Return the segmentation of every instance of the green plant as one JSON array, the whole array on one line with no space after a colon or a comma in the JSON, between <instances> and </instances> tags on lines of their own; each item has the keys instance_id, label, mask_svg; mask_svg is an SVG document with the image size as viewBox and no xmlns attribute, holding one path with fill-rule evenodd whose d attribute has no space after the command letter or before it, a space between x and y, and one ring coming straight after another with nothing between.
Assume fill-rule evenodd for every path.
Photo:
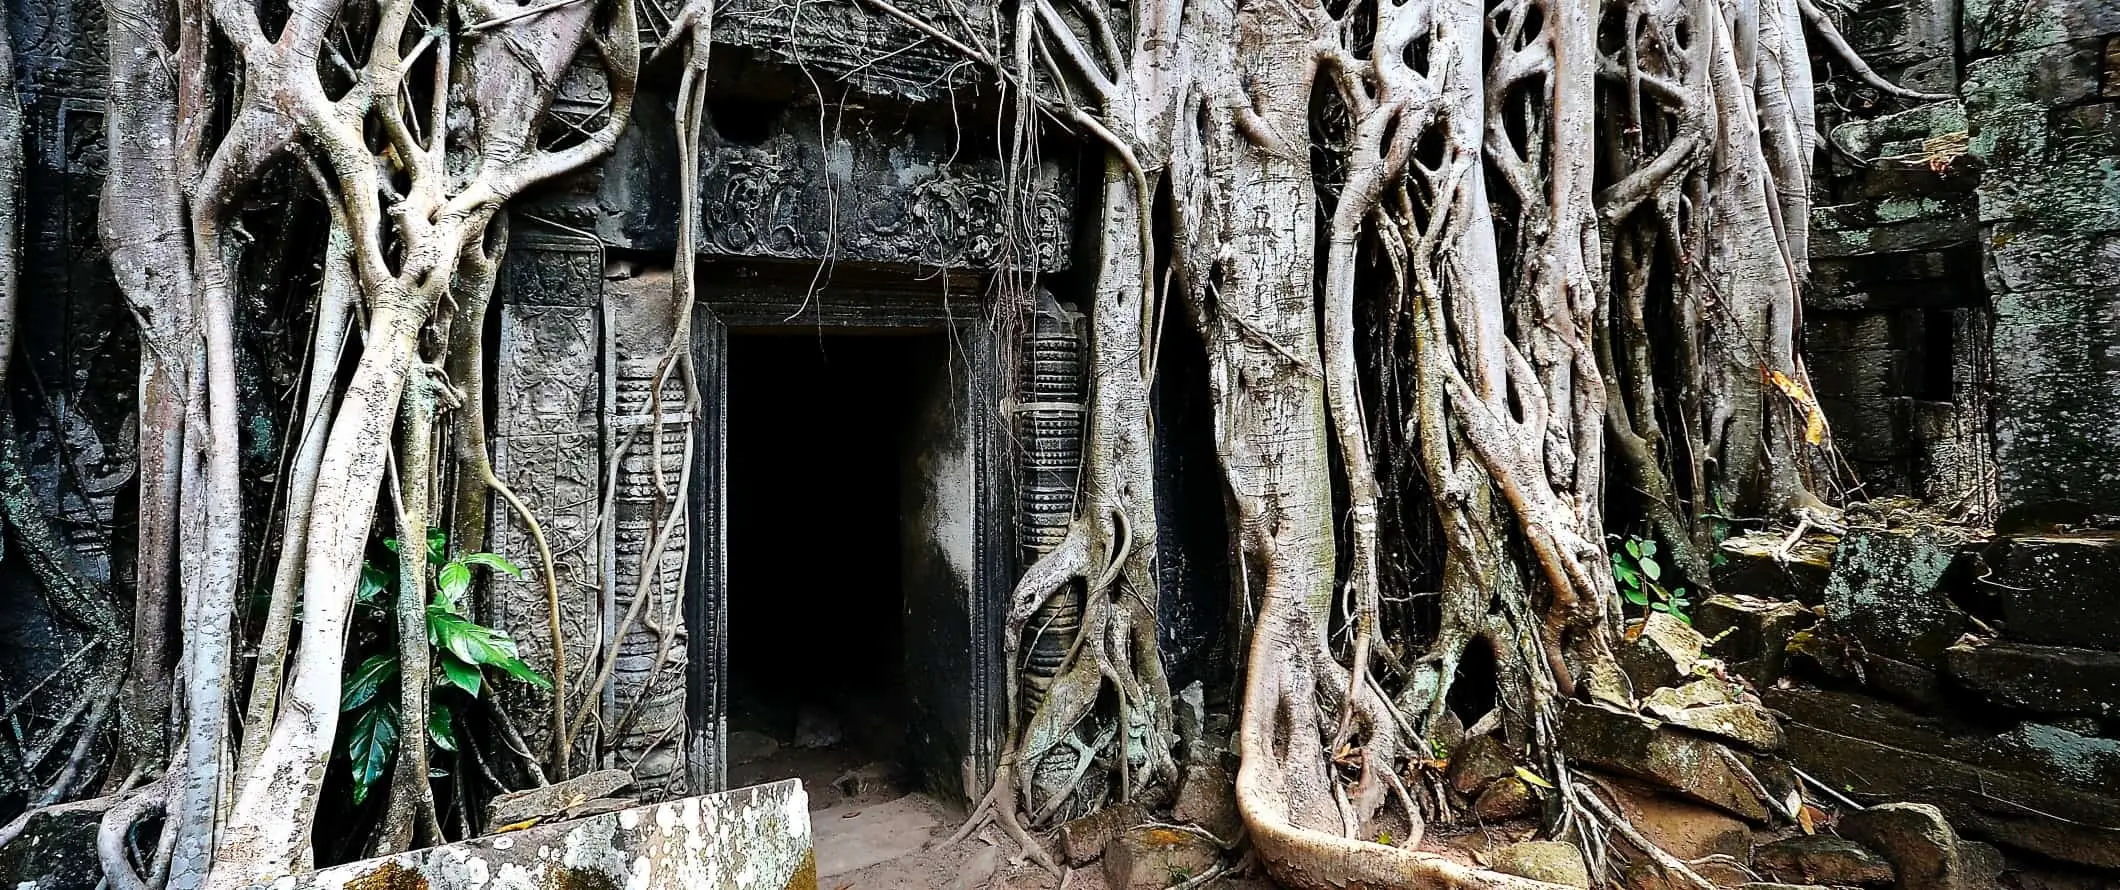
<instances>
[{"instance_id":1,"label":"green plant","mask_svg":"<svg viewBox=\"0 0 2120 890\"><path fill-rule=\"evenodd\" d=\"M487 687L484 671L489 668L544 689L551 683L521 660L516 642L507 632L477 624L462 612L473 578L473 565L519 578L523 571L501 555L480 551L448 558L445 532L430 528L426 539L433 593L424 611L430 662L438 668L437 689L452 688L475 700ZM402 740L402 718L395 695L383 694L398 678L401 670L399 647L386 630L372 635L383 644L355 667L342 680L341 711L349 716L342 732L343 750L351 766L354 805L362 803L388 770ZM402 578L365 562L356 596L364 616L385 627L395 627L387 618ZM430 703L426 729L427 740L442 751L456 751L456 707L438 695ZM393 538L383 540L383 547L397 553L401 543Z\"/></svg>"},{"instance_id":2,"label":"green plant","mask_svg":"<svg viewBox=\"0 0 2120 890\"><path fill-rule=\"evenodd\" d=\"M1689 625L1693 622L1688 611L1690 604L1685 586L1666 587L1663 583L1663 568L1657 560L1658 544L1653 540L1631 535L1612 550L1611 556L1615 580L1621 596L1625 601L1648 612L1664 612Z\"/></svg>"}]
</instances>

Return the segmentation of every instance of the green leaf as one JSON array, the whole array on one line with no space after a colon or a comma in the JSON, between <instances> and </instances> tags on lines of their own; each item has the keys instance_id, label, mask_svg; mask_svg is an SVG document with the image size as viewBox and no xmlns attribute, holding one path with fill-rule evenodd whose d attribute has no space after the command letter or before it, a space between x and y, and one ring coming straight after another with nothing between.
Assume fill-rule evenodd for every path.
<instances>
[{"instance_id":1,"label":"green leaf","mask_svg":"<svg viewBox=\"0 0 2120 890\"><path fill-rule=\"evenodd\" d=\"M495 662L492 666L500 669L512 677L529 683L541 689L549 689L551 685L549 681L517 657L511 656L503 660Z\"/></svg>"},{"instance_id":2,"label":"green leaf","mask_svg":"<svg viewBox=\"0 0 2120 890\"><path fill-rule=\"evenodd\" d=\"M441 528L430 526L427 530L426 537L430 564L441 564L446 560L447 542L447 534Z\"/></svg>"},{"instance_id":3,"label":"green leaf","mask_svg":"<svg viewBox=\"0 0 2120 890\"><path fill-rule=\"evenodd\" d=\"M445 653L439 660L445 679L449 684L454 685L475 697L479 696L482 686L482 674L476 666L468 665Z\"/></svg>"},{"instance_id":4,"label":"green leaf","mask_svg":"<svg viewBox=\"0 0 2120 890\"><path fill-rule=\"evenodd\" d=\"M524 571L513 562L498 554L487 552L478 552L463 555L459 561L468 565L481 565L516 578L523 578Z\"/></svg>"},{"instance_id":5,"label":"green leaf","mask_svg":"<svg viewBox=\"0 0 2120 890\"><path fill-rule=\"evenodd\" d=\"M365 800L371 788L385 775L396 748L399 734L398 715L394 705L380 704L361 712L352 725L347 746L353 782L353 802L357 805Z\"/></svg>"},{"instance_id":6,"label":"green leaf","mask_svg":"<svg viewBox=\"0 0 2120 890\"><path fill-rule=\"evenodd\" d=\"M394 553L398 552L400 548L400 542L395 537L386 537L382 542L384 547Z\"/></svg>"},{"instance_id":7,"label":"green leaf","mask_svg":"<svg viewBox=\"0 0 2120 890\"><path fill-rule=\"evenodd\" d=\"M1639 588L1642 584L1639 575L1634 568L1626 564L1615 556L1614 563L1614 573L1616 578L1623 587Z\"/></svg>"},{"instance_id":8,"label":"green leaf","mask_svg":"<svg viewBox=\"0 0 2120 890\"><path fill-rule=\"evenodd\" d=\"M1658 544L1653 540L1643 540L1640 544L1640 555L1645 558L1654 557L1658 551Z\"/></svg>"},{"instance_id":9,"label":"green leaf","mask_svg":"<svg viewBox=\"0 0 2120 890\"><path fill-rule=\"evenodd\" d=\"M438 593L442 601L454 611L456 604L460 602L469 589L472 578L470 571L463 563L452 561L443 566L437 576Z\"/></svg>"},{"instance_id":10,"label":"green leaf","mask_svg":"<svg viewBox=\"0 0 2120 890\"><path fill-rule=\"evenodd\" d=\"M1625 551L1631 556L1638 558L1642 556L1640 542L1636 539L1629 539L1624 546Z\"/></svg>"},{"instance_id":11,"label":"green leaf","mask_svg":"<svg viewBox=\"0 0 2120 890\"><path fill-rule=\"evenodd\" d=\"M1525 767L1518 766L1514 769L1516 777L1529 785L1544 789L1552 790L1555 786Z\"/></svg>"},{"instance_id":12,"label":"green leaf","mask_svg":"<svg viewBox=\"0 0 2120 890\"><path fill-rule=\"evenodd\" d=\"M341 711L350 711L359 708L374 698L383 685L396 677L399 671L399 664L395 652L373 654L361 663L342 683Z\"/></svg>"},{"instance_id":13,"label":"green leaf","mask_svg":"<svg viewBox=\"0 0 2120 890\"><path fill-rule=\"evenodd\" d=\"M1643 574L1652 581L1661 579L1661 566L1652 558L1645 556L1640 561L1640 567Z\"/></svg>"},{"instance_id":14,"label":"green leaf","mask_svg":"<svg viewBox=\"0 0 2120 890\"><path fill-rule=\"evenodd\" d=\"M371 602L388 587L389 576L370 563L364 562L361 570L356 597L357 601L363 603Z\"/></svg>"},{"instance_id":15,"label":"green leaf","mask_svg":"<svg viewBox=\"0 0 2120 890\"><path fill-rule=\"evenodd\" d=\"M428 611L428 624L431 643L446 650L466 665L496 667L514 677L547 689L550 683L520 660L516 643L507 633L482 626L446 610L430 607Z\"/></svg>"},{"instance_id":16,"label":"green leaf","mask_svg":"<svg viewBox=\"0 0 2120 890\"><path fill-rule=\"evenodd\" d=\"M431 707L428 728L428 734L431 741L440 749L451 752L457 751L457 744L454 723L455 718L453 709L445 705L436 704Z\"/></svg>"},{"instance_id":17,"label":"green leaf","mask_svg":"<svg viewBox=\"0 0 2120 890\"><path fill-rule=\"evenodd\" d=\"M1628 602L1638 606L1649 605L1649 600L1646 594L1637 586L1628 586L1620 588L1623 598Z\"/></svg>"}]
</instances>

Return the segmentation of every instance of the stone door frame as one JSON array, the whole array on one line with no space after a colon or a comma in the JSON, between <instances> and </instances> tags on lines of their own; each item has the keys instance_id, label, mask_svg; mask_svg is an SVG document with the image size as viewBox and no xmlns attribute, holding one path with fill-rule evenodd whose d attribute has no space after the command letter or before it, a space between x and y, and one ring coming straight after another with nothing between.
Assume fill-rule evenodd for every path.
<instances>
[{"instance_id":1,"label":"stone door frame","mask_svg":"<svg viewBox=\"0 0 2120 890\"><path fill-rule=\"evenodd\" d=\"M840 270L822 287L813 282L812 268L778 269L769 264L703 263L693 321L693 364L703 407L695 429L694 474L702 483L691 486L689 509L698 532L688 558L685 602L690 656L687 676L689 783L695 794L727 787L728 594L728 345L731 332L798 329L839 334L923 331L946 334L969 372L963 392L968 396L976 481L972 596L966 610L970 673L964 682L969 726L951 729L962 734L965 755L952 787L930 790L972 796L988 787L996 770L1006 731L1001 628L1016 575L1012 429L1003 412L1012 388L1002 377L1007 345L995 336L983 313L983 281L975 277L944 278Z\"/></svg>"}]
</instances>

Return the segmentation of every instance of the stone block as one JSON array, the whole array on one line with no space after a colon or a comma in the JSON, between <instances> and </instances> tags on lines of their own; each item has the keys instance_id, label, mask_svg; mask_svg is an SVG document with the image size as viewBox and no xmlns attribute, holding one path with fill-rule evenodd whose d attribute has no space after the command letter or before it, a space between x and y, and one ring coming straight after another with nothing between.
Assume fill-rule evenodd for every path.
<instances>
[{"instance_id":1,"label":"stone block","mask_svg":"<svg viewBox=\"0 0 2120 890\"><path fill-rule=\"evenodd\" d=\"M1102 855L1102 863L1107 889L1112 890L1160 890L1204 873L1215 866L1221 857L1221 848L1196 833L1165 828L1142 826L1122 832L1107 844Z\"/></svg>"},{"instance_id":2,"label":"stone block","mask_svg":"<svg viewBox=\"0 0 2120 890\"><path fill-rule=\"evenodd\" d=\"M1824 615L1834 631L1852 639L1866 652L1919 664L1933 664L1945 648L1956 640L1967 626L1965 615L1952 601L1944 585L1945 576L1957 556L1962 540L1953 532L1924 524L1913 529L1854 529L1839 542L1824 594Z\"/></svg>"},{"instance_id":3,"label":"stone block","mask_svg":"<svg viewBox=\"0 0 2120 890\"><path fill-rule=\"evenodd\" d=\"M1788 646L1796 634L1816 622L1816 614L1798 603L1761 599L1747 596L1718 594L1703 601L1694 611L1694 627L1712 641L1708 652L1724 661L1729 669L1761 688L1771 685L1784 674L1788 659Z\"/></svg>"},{"instance_id":4,"label":"stone block","mask_svg":"<svg viewBox=\"0 0 2120 890\"><path fill-rule=\"evenodd\" d=\"M1961 890L1962 873L1965 869L1961 859L1957 834L1936 806L1918 803L1887 803L1846 814L1837 822L1837 829L1843 836L1879 851L1893 867L1900 890Z\"/></svg>"},{"instance_id":5,"label":"stone block","mask_svg":"<svg viewBox=\"0 0 2120 890\"><path fill-rule=\"evenodd\" d=\"M1766 532L1747 532L1726 539L1718 546L1724 562L1712 570L1716 588L1720 593L1743 595L1769 600L1795 600L1810 606L1823 603L1823 591L1830 575L1836 539L1820 534L1809 535L1797 541L1783 558L1776 558L1784 536Z\"/></svg>"},{"instance_id":6,"label":"stone block","mask_svg":"<svg viewBox=\"0 0 2120 890\"><path fill-rule=\"evenodd\" d=\"M1529 815L1537 810L1537 801L1529 785L1520 778L1509 776L1490 783L1480 793L1471 808L1472 815L1482 823L1502 822Z\"/></svg>"},{"instance_id":7,"label":"stone block","mask_svg":"<svg viewBox=\"0 0 2120 890\"><path fill-rule=\"evenodd\" d=\"M591 801L609 797L633 782L634 778L631 772L621 769L609 769L589 773L544 786L498 795L488 803L486 825L491 829L511 825L535 818L572 817L571 811Z\"/></svg>"},{"instance_id":8,"label":"stone block","mask_svg":"<svg viewBox=\"0 0 2120 890\"><path fill-rule=\"evenodd\" d=\"M1512 775L1516 767L1515 759L1505 744L1493 732L1469 738L1451 753L1445 777L1452 789L1463 795L1474 796L1488 784L1500 778Z\"/></svg>"},{"instance_id":9,"label":"stone block","mask_svg":"<svg viewBox=\"0 0 2120 890\"><path fill-rule=\"evenodd\" d=\"M1638 632L1623 644L1617 654L1617 659L1638 694L1645 694L1654 689L1677 685L1690 677L1706 650L1706 639L1689 625L1665 613L1651 612Z\"/></svg>"},{"instance_id":10,"label":"stone block","mask_svg":"<svg viewBox=\"0 0 2120 890\"><path fill-rule=\"evenodd\" d=\"M102 812L69 812L48 810L31 816L23 831L0 849L0 884L18 890L73 890L96 887L104 877L95 846Z\"/></svg>"},{"instance_id":11,"label":"stone block","mask_svg":"<svg viewBox=\"0 0 2120 890\"><path fill-rule=\"evenodd\" d=\"M2120 536L2110 534L2019 536L1998 539L1982 556L1992 572L1979 588L1998 599L2005 638L2026 643L2120 651Z\"/></svg>"},{"instance_id":12,"label":"stone block","mask_svg":"<svg viewBox=\"0 0 2120 890\"><path fill-rule=\"evenodd\" d=\"M1784 738L1773 716L1731 683L1718 679L1704 678L1676 687L1659 688L1642 701L1644 711L1672 725L1741 744L1760 751L1775 751L1782 747Z\"/></svg>"},{"instance_id":13,"label":"stone block","mask_svg":"<svg viewBox=\"0 0 2120 890\"><path fill-rule=\"evenodd\" d=\"M1112 840L1127 830L1152 820L1146 810L1138 804L1129 802L1110 806L1084 816L1064 822L1056 831L1059 849L1064 860L1071 865L1080 866L1096 860Z\"/></svg>"},{"instance_id":14,"label":"stone block","mask_svg":"<svg viewBox=\"0 0 2120 890\"><path fill-rule=\"evenodd\" d=\"M1882 886L1891 884L1896 876L1891 862L1872 850L1846 838L1820 834L1795 836L1758 847L1753 853L1752 865L1764 875L1778 881L1847 886Z\"/></svg>"},{"instance_id":15,"label":"stone block","mask_svg":"<svg viewBox=\"0 0 2120 890\"><path fill-rule=\"evenodd\" d=\"M1195 763L1185 766L1172 816L1178 821L1195 824L1224 840L1232 842L1240 835L1243 826L1234 795L1234 776L1220 765Z\"/></svg>"},{"instance_id":16,"label":"stone block","mask_svg":"<svg viewBox=\"0 0 2120 890\"><path fill-rule=\"evenodd\" d=\"M2044 715L2079 716L2120 719L2120 652L2018 643L2005 640L1980 645L1960 644L1945 650L1946 668L1955 685L1993 706Z\"/></svg>"},{"instance_id":17,"label":"stone block","mask_svg":"<svg viewBox=\"0 0 2120 890\"><path fill-rule=\"evenodd\" d=\"M335 890L347 887L418 887L427 890L548 890L555 887L624 887L630 890L687 890L703 886L739 890L816 890L817 866L811 839L807 798L798 779L788 780L569 821L540 824L529 828L391 856L340 865L277 880L271 890Z\"/></svg>"},{"instance_id":18,"label":"stone block","mask_svg":"<svg viewBox=\"0 0 2120 890\"><path fill-rule=\"evenodd\" d=\"M1761 783L1732 752L1712 740L1666 726L1652 719L1600 705L1569 701L1563 708L1559 740L1574 762L1631 776L1748 820L1761 823L1771 818L1768 806L1753 789Z\"/></svg>"},{"instance_id":19,"label":"stone block","mask_svg":"<svg viewBox=\"0 0 2120 890\"><path fill-rule=\"evenodd\" d=\"M2104 868L2120 868L2120 847L2111 841L2120 828L2120 796L2113 792L2114 763L2120 763L2120 742L2085 737L2056 727L2025 724L2000 733L1967 731L1870 697L1839 692L1776 689L1766 691L1767 704L1787 714L1788 753L1800 768L1835 788L1862 800L1911 800L1934 804L1950 814L1959 828L1980 837L2064 861Z\"/></svg>"},{"instance_id":20,"label":"stone block","mask_svg":"<svg viewBox=\"0 0 2120 890\"><path fill-rule=\"evenodd\" d=\"M1579 850L1571 844L1554 841L1529 841L1501 847L1488 854L1488 866L1496 872L1587 890L1592 886L1587 867Z\"/></svg>"},{"instance_id":21,"label":"stone block","mask_svg":"<svg viewBox=\"0 0 2120 890\"><path fill-rule=\"evenodd\" d=\"M1977 57L2045 46L2075 38L2120 33L2120 6L2097 0L1965 0L1961 14L1963 51Z\"/></svg>"}]
</instances>

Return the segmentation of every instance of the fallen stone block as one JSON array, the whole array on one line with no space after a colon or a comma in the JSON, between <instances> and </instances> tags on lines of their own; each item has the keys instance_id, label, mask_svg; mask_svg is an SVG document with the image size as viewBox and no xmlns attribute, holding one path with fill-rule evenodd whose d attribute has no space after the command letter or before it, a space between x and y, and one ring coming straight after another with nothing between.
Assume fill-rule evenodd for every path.
<instances>
[{"instance_id":1,"label":"fallen stone block","mask_svg":"<svg viewBox=\"0 0 2120 890\"><path fill-rule=\"evenodd\" d=\"M1694 612L1694 628L1711 640L1708 653L1723 660L1731 672L1744 677L1758 688L1770 686L1785 674L1788 661L1788 645L1797 633L1812 625L1817 617L1810 609L1796 602L1769 600L1747 596L1717 594L1702 602Z\"/></svg>"},{"instance_id":2,"label":"fallen stone block","mask_svg":"<svg viewBox=\"0 0 2120 890\"><path fill-rule=\"evenodd\" d=\"M1488 854L1487 866L1496 872L1587 890L1591 887L1588 869L1579 850L1572 844L1554 841L1529 841L1501 847Z\"/></svg>"},{"instance_id":3,"label":"fallen stone block","mask_svg":"<svg viewBox=\"0 0 2120 890\"><path fill-rule=\"evenodd\" d=\"M1243 828L1234 795L1234 777L1219 765L1194 763L1187 766L1180 784L1172 815L1177 821L1195 824L1225 841L1235 841Z\"/></svg>"},{"instance_id":4,"label":"fallen stone block","mask_svg":"<svg viewBox=\"0 0 2120 890\"><path fill-rule=\"evenodd\" d=\"M1151 820L1146 810L1138 804L1129 802L1110 806L1084 816L1064 822L1056 831L1059 850L1067 863L1079 867L1095 860L1102 855L1107 844L1124 831Z\"/></svg>"},{"instance_id":5,"label":"fallen stone block","mask_svg":"<svg viewBox=\"0 0 2120 890\"><path fill-rule=\"evenodd\" d=\"M104 876L96 849L98 830L102 815L101 810L68 812L61 809L32 814L22 833L0 848L0 885L19 890L72 890L97 887Z\"/></svg>"},{"instance_id":6,"label":"fallen stone block","mask_svg":"<svg viewBox=\"0 0 2120 890\"><path fill-rule=\"evenodd\" d=\"M1719 810L1676 797L1631 780L1600 777L1596 787L1611 792L1616 812L1649 840L1681 860L1692 861L1715 855L1724 855L1741 862L1751 859L1753 848L1752 829L1748 824Z\"/></svg>"},{"instance_id":7,"label":"fallen stone block","mask_svg":"<svg viewBox=\"0 0 2120 890\"><path fill-rule=\"evenodd\" d=\"M1695 629L1665 613L1653 612L1645 620L1639 632L1621 646L1617 654L1618 662L1639 695L1661 687L1675 686L1690 678L1707 648L1707 640Z\"/></svg>"},{"instance_id":8,"label":"fallen stone block","mask_svg":"<svg viewBox=\"0 0 2120 890\"><path fill-rule=\"evenodd\" d=\"M1160 827L1142 826L1123 831L1106 845L1102 855L1102 864L1108 890L1160 890L1202 874L1216 865L1223 853L1217 845L1196 833Z\"/></svg>"},{"instance_id":9,"label":"fallen stone block","mask_svg":"<svg viewBox=\"0 0 2120 890\"><path fill-rule=\"evenodd\" d=\"M1712 570L1716 589L1722 593L1748 596L1766 600L1796 600L1809 606L1823 603L1823 591L1830 573L1836 539L1818 533L1800 538L1785 554L1778 552L1785 536L1768 532L1750 532L1729 537L1718 547L1725 561Z\"/></svg>"},{"instance_id":10,"label":"fallen stone block","mask_svg":"<svg viewBox=\"0 0 2120 890\"><path fill-rule=\"evenodd\" d=\"M1980 590L1997 598L2003 621L2003 635L2008 639L2028 643L2120 651L2120 535L2024 536L1999 539L1982 554L1992 573Z\"/></svg>"},{"instance_id":11,"label":"fallen stone block","mask_svg":"<svg viewBox=\"0 0 2120 890\"><path fill-rule=\"evenodd\" d=\"M1837 822L1837 829L1843 836L1876 850L1892 864L1900 890L1960 890L1962 865L1957 834L1936 806L1918 803L1887 803L1846 814Z\"/></svg>"},{"instance_id":12,"label":"fallen stone block","mask_svg":"<svg viewBox=\"0 0 2120 890\"><path fill-rule=\"evenodd\" d=\"M1517 764L1507 746L1493 733L1468 738L1450 754L1449 763L1445 771L1445 778L1453 790L1468 797L1476 796L1487 784L1503 777L1513 775Z\"/></svg>"},{"instance_id":13,"label":"fallen stone block","mask_svg":"<svg viewBox=\"0 0 2120 890\"><path fill-rule=\"evenodd\" d=\"M1935 665L1943 650L1959 638L1968 622L1943 585L1945 577L1963 542L1955 533L1924 525L1910 531L1899 529L1856 529L1843 538L1835 552L1833 568L1824 591L1825 618L1834 631L1854 639L1865 652L1920 665Z\"/></svg>"},{"instance_id":14,"label":"fallen stone block","mask_svg":"<svg viewBox=\"0 0 2120 890\"><path fill-rule=\"evenodd\" d=\"M1756 823L1767 821L1773 812L1754 790L1760 783L1734 754L1715 741L1685 731L1669 728L1652 719L1600 705L1571 701L1564 705L1559 736L1564 748L1574 762L1631 776Z\"/></svg>"},{"instance_id":15,"label":"fallen stone block","mask_svg":"<svg viewBox=\"0 0 2120 890\"><path fill-rule=\"evenodd\" d=\"M816 890L817 874L806 798L799 780L790 780L668 802L572 821L541 824L529 828L285 877L271 884L273 890L333 890L350 887L416 887L425 890L549 890L556 887L623 887L629 890L688 890L705 886L735 890Z\"/></svg>"},{"instance_id":16,"label":"fallen stone block","mask_svg":"<svg viewBox=\"0 0 2120 890\"><path fill-rule=\"evenodd\" d=\"M1796 836L1760 846L1753 852L1753 866L1764 875L1777 881L1844 886L1879 886L1892 884L1896 876L1891 862L1872 850L1848 839L1821 834Z\"/></svg>"},{"instance_id":17,"label":"fallen stone block","mask_svg":"<svg viewBox=\"0 0 2120 890\"><path fill-rule=\"evenodd\" d=\"M1529 785L1520 778L1509 776L1490 783L1480 793L1471 808L1472 815L1482 823L1502 822L1529 815L1537 809L1537 801Z\"/></svg>"},{"instance_id":18,"label":"fallen stone block","mask_svg":"<svg viewBox=\"0 0 2120 890\"><path fill-rule=\"evenodd\" d=\"M2051 715L2120 718L2120 652L2029 644L1998 640L1984 645L1959 644L1944 651L1947 672L1956 684L1989 704L2008 709Z\"/></svg>"},{"instance_id":19,"label":"fallen stone block","mask_svg":"<svg viewBox=\"0 0 2120 890\"><path fill-rule=\"evenodd\" d=\"M1642 710L1673 725L1749 746L1754 749L1769 752L1778 750L1784 745L1784 736L1774 717L1748 696L1733 695L1730 683L1716 679L1699 679L1676 688L1668 687L1657 689L1644 700Z\"/></svg>"},{"instance_id":20,"label":"fallen stone block","mask_svg":"<svg viewBox=\"0 0 2120 890\"><path fill-rule=\"evenodd\" d=\"M593 772L544 786L500 794L488 803L486 824L489 831L535 819L557 819L593 815L587 812L570 812L591 802L606 799L631 783L634 777L628 770L608 769Z\"/></svg>"}]
</instances>

